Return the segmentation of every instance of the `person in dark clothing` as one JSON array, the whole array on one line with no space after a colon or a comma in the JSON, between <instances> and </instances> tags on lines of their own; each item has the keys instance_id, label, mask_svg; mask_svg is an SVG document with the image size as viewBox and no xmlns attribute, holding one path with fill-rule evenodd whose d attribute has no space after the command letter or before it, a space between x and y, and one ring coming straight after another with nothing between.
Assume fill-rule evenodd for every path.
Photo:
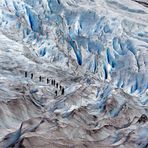
<instances>
[{"instance_id":1,"label":"person in dark clothing","mask_svg":"<svg viewBox=\"0 0 148 148\"><path fill-rule=\"evenodd\" d=\"M61 94L64 95L64 88L62 88L62 90Z\"/></svg>"},{"instance_id":2,"label":"person in dark clothing","mask_svg":"<svg viewBox=\"0 0 148 148\"><path fill-rule=\"evenodd\" d=\"M47 77L47 85L49 83L49 79Z\"/></svg>"},{"instance_id":3,"label":"person in dark clothing","mask_svg":"<svg viewBox=\"0 0 148 148\"><path fill-rule=\"evenodd\" d=\"M33 73L31 73L31 79L33 79Z\"/></svg>"},{"instance_id":4,"label":"person in dark clothing","mask_svg":"<svg viewBox=\"0 0 148 148\"><path fill-rule=\"evenodd\" d=\"M62 87L60 84L60 89L61 91Z\"/></svg>"},{"instance_id":5,"label":"person in dark clothing","mask_svg":"<svg viewBox=\"0 0 148 148\"><path fill-rule=\"evenodd\" d=\"M58 83L56 83L56 88L58 88Z\"/></svg>"},{"instance_id":6,"label":"person in dark clothing","mask_svg":"<svg viewBox=\"0 0 148 148\"><path fill-rule=\"evenodd\" d=\"M55 94L57 97L57 90L55 90Z\"/></svg>"},{"instance_id":7,"label":"person in dark clothing","mask_svg":"<svg viewBox=\"0 0 148 148\"><path fill-rule=\"evenodd\" d=\"M25 73L25 77L27 77L27 70Z\"/></svg>"},{"instance_id":8,"label":"person in dark clothing","mask_svg":"<svg viewBox=\"0 0 148 148\"><path fill-rule=\"evenodd\" d=\"M42 78L43 77L39 76L39 80L41 83Z\"/></svg>"},{"instance_id":9,"label":"person in dark clothing","mask_svg":"<svg viewBox=\"0 0 148 148\"><path fill-rule=\"evenodd\" d=\"M51 85L53 85L54 84L54 80L52 79L51 81Z\"/></svg>"}]
</instances>

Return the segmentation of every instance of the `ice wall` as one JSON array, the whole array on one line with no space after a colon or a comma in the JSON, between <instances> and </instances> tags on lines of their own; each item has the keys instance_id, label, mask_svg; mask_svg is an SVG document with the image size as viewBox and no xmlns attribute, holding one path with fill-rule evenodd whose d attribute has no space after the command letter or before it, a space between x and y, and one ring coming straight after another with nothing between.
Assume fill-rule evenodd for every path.
<instances>
[{"instance_id":1,"label":"ice wall","mask_svg":"<svg viewBox=\"0 0 148 148\"><path fill-rule=\"evenodd\" d=\"M32 47L33 52L40 57L52 59L50 61L56 64L62 63L65 67L70 66L80 67L85 73L90 72L95 75L98 75L98 79L109 82L115 87L123 89L130 94L142 97L141 99L141 103L147 102L146 92L148 87L148 45L148 10L147 8L132 1L103 0L98 1L96 0L92 1L60 0L45 0L41 1L27 0L22 1L18 0L3 0L1 3L1 29L5 32L19 32L16 36L19 41L22 41ZM75 63L71 63L74 58Z\"/></svg>"}]
</instances>

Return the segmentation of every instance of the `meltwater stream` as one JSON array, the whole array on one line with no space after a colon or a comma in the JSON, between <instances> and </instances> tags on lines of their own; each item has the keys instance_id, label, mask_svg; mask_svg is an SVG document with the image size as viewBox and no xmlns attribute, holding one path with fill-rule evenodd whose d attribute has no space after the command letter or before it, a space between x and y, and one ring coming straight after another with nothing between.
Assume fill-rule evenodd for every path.
<instances>
[{"instance_id":1,"label":"meltwater stream","mask_svg":"<svg viewBox=\"0 0 148 148\"><path fill-rule=\"evenodd\" d=\"M20 148L24 147L29 148L108 148L114 147L125 148L148 148L148 49L148 4L147 0L125 0L121 1L117 0L1 0L0 3L0 148L7 148L11 147Z\"/></svg>"}]
</instances>

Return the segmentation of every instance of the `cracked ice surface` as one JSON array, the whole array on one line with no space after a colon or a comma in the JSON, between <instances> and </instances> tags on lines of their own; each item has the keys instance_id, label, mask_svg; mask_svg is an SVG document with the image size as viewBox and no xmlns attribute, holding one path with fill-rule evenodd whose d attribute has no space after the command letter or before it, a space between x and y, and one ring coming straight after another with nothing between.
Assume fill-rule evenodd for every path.
<instances>
[{"instance_id":1,"label":"cracked ice surface","mask_svg":"<svg viewBox=\"0 0 148 148\"><path fill-rule=\"evenodd\" d=\"M0 147L11 147L9 146L34 148L39 147L55 148L64 147L75 147L79 148L88 147L101 148L115 147L144 148L148 147L148 83L148 4L146 0L126 0L122 1L116 0L1 0L0 7L0 131ZM59 84L65 88L65 92L62 96L60 89L46 82L47 78L56 80ZM27 78L25 78L25 71L29 72ZM29 78L33 72L33 79ZM43 78L39 83L39 76ZM54 94L57 89L57 96Z\"/></svg>"}]
</instances>

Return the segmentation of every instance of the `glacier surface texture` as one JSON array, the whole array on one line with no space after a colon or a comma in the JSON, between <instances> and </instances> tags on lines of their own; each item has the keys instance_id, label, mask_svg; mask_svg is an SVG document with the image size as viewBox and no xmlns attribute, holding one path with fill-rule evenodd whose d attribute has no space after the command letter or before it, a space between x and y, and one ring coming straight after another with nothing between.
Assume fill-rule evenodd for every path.
<instances>
[{"instance_id":1,"label":"glacier surface texture","mask_svg":"<svg viewBox=\"0 0 148 148\"><path fill-rule=\"evenodd\" d=\"M148 148L148 0L0 0L0 148L7 148L11 147L20 148L111 148Z\"/></svg>"}]
</instances>

